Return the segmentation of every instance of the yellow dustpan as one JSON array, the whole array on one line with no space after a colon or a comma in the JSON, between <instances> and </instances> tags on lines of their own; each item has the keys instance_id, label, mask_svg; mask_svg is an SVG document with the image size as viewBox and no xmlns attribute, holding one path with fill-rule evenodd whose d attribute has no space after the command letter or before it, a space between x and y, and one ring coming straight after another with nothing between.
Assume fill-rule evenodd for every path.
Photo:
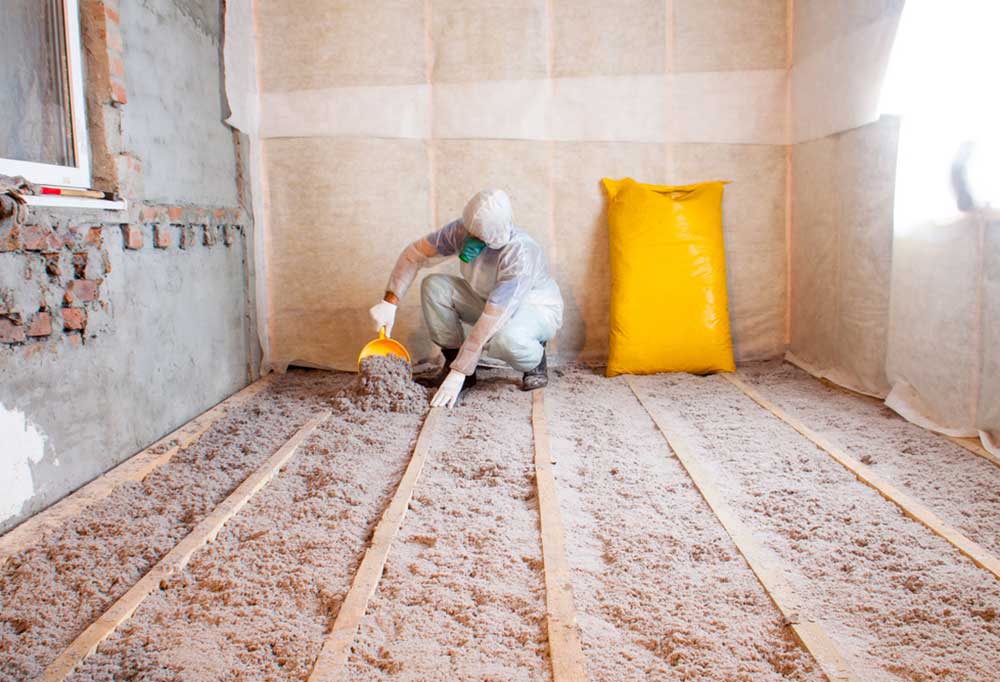
<instances>
[{"instance_id":1,"label":"yellow dustpan","mask_svg":"<svg viewBox=\"0 0 1000 682\"><path fill-rule=\"evenodd\" d=\"M371 341L364 346L359 355L358 362L359 369L363 359L370 356L377 355L385 356L390 355L395 355L405 359L407 363L411 363L411 359L410 355L404 346L399 342L387 336L385 332L384 326L379 329L379 338Z\"/></svg>"}]
</instances>

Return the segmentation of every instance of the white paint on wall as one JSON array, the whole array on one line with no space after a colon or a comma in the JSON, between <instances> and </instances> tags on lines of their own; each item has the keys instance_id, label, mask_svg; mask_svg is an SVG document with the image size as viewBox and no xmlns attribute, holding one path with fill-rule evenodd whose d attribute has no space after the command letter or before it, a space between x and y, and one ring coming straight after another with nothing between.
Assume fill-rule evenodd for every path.
<instances>
[{"instance_id":1,"label":"white paint on wall","mask_svg":"<svg viewBox=\"0 0 1000 682\"><path fill-rule=\"evenodd\" d=\"M0 403L0 469L3 473L3 483L0 487L0 522L17 515L24 503L34 495L34 484L30 464L39 462L43 458L45 447L45 435L29 422L24 414L17 410L8 410Z\"/></svg>"}]
</instances>

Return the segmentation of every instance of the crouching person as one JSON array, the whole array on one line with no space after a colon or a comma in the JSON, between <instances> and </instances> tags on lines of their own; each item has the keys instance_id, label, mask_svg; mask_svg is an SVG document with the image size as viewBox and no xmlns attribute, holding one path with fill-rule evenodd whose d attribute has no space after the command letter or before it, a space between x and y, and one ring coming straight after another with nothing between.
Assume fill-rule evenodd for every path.
<instances>
[{"instance_id":1,"label":"crouching person","mask_svg":"<svg viewBox=\"0 0 1000 682\"><path fill-rule=\"evenodd\" d=\"M433 341L442 349L446 366L429 382L438 389L430 405L453 407L462 391L476 384L476 368L482 352L487 346L491 357L501 360L522 373L522 389L533 390L548 384L545 345L562 325L563 303L560 291L550 274L547 259L539 243L513 224L511 201L503 190L482 190L467 203L460 218L405 247L390 276L383 301L370 310L377 329L384 327L390 336L397 307L420 269L448 257L459 257L461 277L434 273L423 280L421 291L423 318ZM467 336L462 323L472 326Z\"/></svg>"}]
</instances>

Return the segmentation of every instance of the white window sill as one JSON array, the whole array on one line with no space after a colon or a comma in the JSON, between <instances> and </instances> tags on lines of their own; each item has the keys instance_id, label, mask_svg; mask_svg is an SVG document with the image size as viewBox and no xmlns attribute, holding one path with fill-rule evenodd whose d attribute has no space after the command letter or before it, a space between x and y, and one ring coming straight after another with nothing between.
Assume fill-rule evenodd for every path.
<instances>
[{"instance_id":1,"label":"white window sill","mask_svg":"<svg viewBox=\"0 0 1000 682\"><path fill-rule=\"evenodd\" d=\"M54 195L33 196L29 195L24 197L29 206L53 207L62 208L81 208L99 210L127 211L127 201L123 199L118 201L80 197L70 197Z\"/></svg>"}]
</instances>

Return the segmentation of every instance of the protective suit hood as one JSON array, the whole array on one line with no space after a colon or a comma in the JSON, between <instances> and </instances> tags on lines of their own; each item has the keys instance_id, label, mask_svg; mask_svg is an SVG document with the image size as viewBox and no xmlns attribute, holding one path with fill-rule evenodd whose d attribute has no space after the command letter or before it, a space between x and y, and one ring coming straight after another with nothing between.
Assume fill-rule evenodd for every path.
<instances>
[{"instance_id":1,"label":"protective suit hood","mask_svg":"<svg viewBox=\"0 0 1000 682\"><path fill-rule=\"evenodd\" d=\"M511 240L513 232L512 208L510 198L503 190L495 189L487 189L479 192L467 203L463 211L462 218L463 224L469 233L485 242L490 249L497 249L502 248Z\"/></svg>"}]
</instances>

